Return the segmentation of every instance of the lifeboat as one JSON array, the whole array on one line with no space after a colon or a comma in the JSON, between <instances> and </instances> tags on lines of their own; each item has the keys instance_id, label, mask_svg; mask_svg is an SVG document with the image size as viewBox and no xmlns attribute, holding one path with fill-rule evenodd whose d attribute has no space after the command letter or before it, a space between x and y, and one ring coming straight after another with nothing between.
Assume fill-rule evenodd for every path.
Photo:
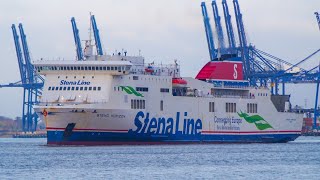
<instances>
[{"instance_id":1,"label":"lifeboat","mask_svg":"<svg viewBox=\"0 0 320 180\"><path fill-rule=\"evenodd\" d=\"M181 78L173 78L172 81L172 85L178 87L185 87L187 85L187 81Z\"/></svg>"}]
</instances>

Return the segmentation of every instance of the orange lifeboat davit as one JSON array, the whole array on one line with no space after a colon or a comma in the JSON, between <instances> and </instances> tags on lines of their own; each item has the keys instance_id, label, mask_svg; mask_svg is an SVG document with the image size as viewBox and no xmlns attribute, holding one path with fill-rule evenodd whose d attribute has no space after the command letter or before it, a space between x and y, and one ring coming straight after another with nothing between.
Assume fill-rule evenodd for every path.
<instances>
[{"instance_id":1,"label":"orange lifeboat davit","mask_svg":"<svg viewBox=\"0 0 320 180\"><path fill-rule=\"evenodd\" d=\"M176 87L185 87L187 85L187 81L181 78L173 78L172 81L172 85Z\"/></svg>"}]
</instances>

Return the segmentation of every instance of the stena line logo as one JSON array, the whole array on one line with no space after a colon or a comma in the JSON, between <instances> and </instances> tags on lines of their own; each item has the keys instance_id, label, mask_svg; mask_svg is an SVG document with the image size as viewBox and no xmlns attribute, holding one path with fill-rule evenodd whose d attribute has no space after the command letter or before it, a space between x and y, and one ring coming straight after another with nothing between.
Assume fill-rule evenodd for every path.
<instances>
[{"instance_id":1,"label":"stena line logo","mask_svg":"<svg viewBox=\"0 0 320 180\"><path fill-rule=\"evenodd\" d=\"M153 135L151 134L160 135L200 135L201 133L202 127L202 123L201 119L193 120L195 119L189 118L187 116L187 112L184 113L184 117L180 119L180 112L177 112L175 118L170 117L168 118L162 117L158 118L152 117L151 118L150 113L145 113L141 111L136 114L134 121L134 125L136 126L136 129L131 129L127 132L137 134L148 134ZM183 127L179 127L180 120L181 121L183 121Z\"/></svg>"},{"instance_id":2,"label":"stena line logo","mask_svg":"<svg viewBox=\"0 0 320 180\"><path fill-rule=\"evenodd\" d=\"M91 83L92 82L82 80L81 82L81 80L75 81L71 81L61 80L60 83L60 85L90 85Z\"/></svg>"}]
</instances>

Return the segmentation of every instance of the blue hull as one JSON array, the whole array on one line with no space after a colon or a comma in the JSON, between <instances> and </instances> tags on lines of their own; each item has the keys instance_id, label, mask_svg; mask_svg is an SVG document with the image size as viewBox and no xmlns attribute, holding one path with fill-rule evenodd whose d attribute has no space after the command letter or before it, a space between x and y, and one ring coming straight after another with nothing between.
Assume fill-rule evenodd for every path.
<instances>
[{"instance_id":1,"label":"blue hull","mask_svg":"<svg viewBox=\"0 0 320 180\"><path fill-rule=\"evenodd\" d=\"M213 134L187 135L158 135L136 134L125 133L103 132L73 132L67 135L62 131L47 131L47 143L51 145L114 145L137 144L169 144L204 143L283 143L294 140L301 135L299 134L253 134L246 135Z\"/></svg>"}]
</instances>

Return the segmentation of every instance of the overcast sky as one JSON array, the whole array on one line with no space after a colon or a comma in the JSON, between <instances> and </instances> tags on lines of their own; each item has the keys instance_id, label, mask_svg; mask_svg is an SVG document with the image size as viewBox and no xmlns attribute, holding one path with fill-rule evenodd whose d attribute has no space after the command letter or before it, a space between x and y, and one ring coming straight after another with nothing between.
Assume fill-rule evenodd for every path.
<instances>
[{"instance_id":1,"label":"overcast sky","mask_svg":"<svg viewBox=\"0 0 320 180\"><path fill-rule=\"evenodd\" d=\"M199 70L209 59L203 24L200 4L200 0L163 0L159 1L151 0L50 0L0 0L0 52L1 56L0 77L0 84L19 81L19 73L11 29L11 24L23 23L33 61L41 58L50 59L64 58L73 60L76 56L70 19L73 15L76 19L82 41L88 38L89 12L95 14L104 49L110 54L116 50L126 49L130 55L137 55L140 48L143 56L150 62L172 63L174 59L180 60L182 76L195 76ZM287 60L292 63L297 62L320 48L320 32L314 15L314 11L320 11L320 0L239 0L249 41L260 49ZM22 89L8 88L10 89L0 89L0 115L11 117L21 116L22 106ZM312 106L314 102L315 90L315 85L288 86L288 93L293 94L292 103L296 104ZM317 65L320 59L320 54L305 65L306 68ZM210 6L210 1L206 1L211 18L212 10ZM229 8L233 10L232 1L228 0ZM217 0L217 1L221 8L221 0ZM221 16L223 11L219 8Z\"/></svg>"}]
</instances>

